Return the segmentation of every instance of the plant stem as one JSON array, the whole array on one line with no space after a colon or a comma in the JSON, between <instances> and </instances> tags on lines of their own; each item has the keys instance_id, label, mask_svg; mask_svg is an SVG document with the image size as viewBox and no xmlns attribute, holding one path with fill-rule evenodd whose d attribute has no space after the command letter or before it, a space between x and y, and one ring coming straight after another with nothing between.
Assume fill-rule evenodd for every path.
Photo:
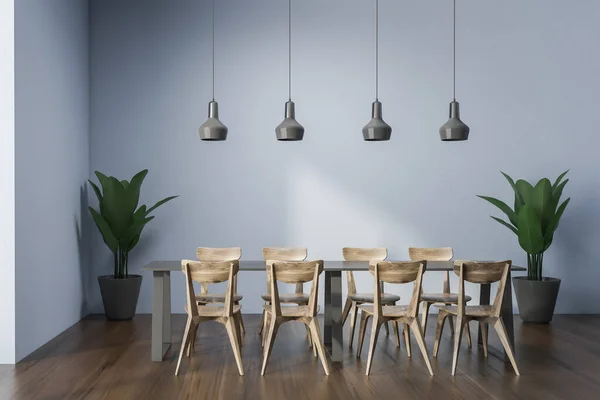
<instances>
[{"instance_id":1,"label":"plant stem","mask_svg":"<svg viewBox=\"0 0 600 400\"><path fill-rule=\"evenodd\" d=\"M118 268L118 256L116 251L114 254L114 271L113 275L115 279L117 278Z\"/></svg>"}]
</instances>

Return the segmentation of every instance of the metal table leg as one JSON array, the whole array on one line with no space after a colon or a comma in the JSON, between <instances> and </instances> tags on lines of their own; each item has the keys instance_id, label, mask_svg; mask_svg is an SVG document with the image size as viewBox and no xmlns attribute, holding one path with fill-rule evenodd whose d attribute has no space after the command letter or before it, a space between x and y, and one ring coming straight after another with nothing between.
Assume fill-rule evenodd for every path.
<instances>
[{"instance_id":1,"label":"metal table leg","mask_svg":"<svg viewBox=\"0 0 600 400\"><path fill-rule=\"evenodd\" d=\"M152 361L162 361L165 354L168 350L171 344L171 298L170 275L170 271L153 271L153 301L152 324L151 349L151 357Z\"/></svg>"},{"instance_id":2,"label":"metal table leg","mask_svg":"<svg viewBox=\"0 0 600 400\"><path fill-rule=\"evenodd\" d=\"M325 308L324 341L333 362L341 362L343 357L343 333L341 321L342 309L342 286L341 271L325 271Z\"/></svg>"}]
</instances>

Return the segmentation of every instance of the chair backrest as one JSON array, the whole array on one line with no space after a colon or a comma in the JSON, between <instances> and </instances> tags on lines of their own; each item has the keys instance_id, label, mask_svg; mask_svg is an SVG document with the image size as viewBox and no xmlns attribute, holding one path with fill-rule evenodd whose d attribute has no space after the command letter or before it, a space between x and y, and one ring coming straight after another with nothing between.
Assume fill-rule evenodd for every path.
<instances>
[{"instance_id":1,"label":"chair backrest","mask_svg":"<svg viewBox=\"0 0 600 400\"><path fill-rule=\"evenodd\" d=\"M460 312L464 312L465 303L464 296L464 283L465 281L477 284L490 284L499 281L499 285L497 290L495 299L492 305L492 316L498 317L500 315L501 307L503 301L504 291L507 281L508 273L512 264L511 260L496 262L475 262L458 260L454 264L454 272L460 277L458 307Z\"/></svg>"},{"instance_id":2,"label":"chair backrest","mask_svg":"<svg viewBox=\"0 0 600 400\"><path fill-rule=\"evenodd\" d=\"M409 257L412 261L424 260L429 261L451 261L454 255L452 247L429 248L425 248L409 247L408 251ZM444 275L443 286L443 293L450 293L450 274L447 270Z\"/></svg>"},{"instance_id":3,"label":"chair backrest","mask_svg":"<svg viewBox=\"0 0 600 400\"><path fill-rule=\"evenodd\" d=\"M430 261L448 261L452 260L453 256L453 250L451 247L431 248L425 248L409 247L408 251L410 260L415 261L423 260Z\"/></svg>"},{"instance_id":4,"label":"chair backrest","mask_svg":"<svg viewBox=\"0 0 600 400\"><path fill-rule=\"evenodd\" d=\"M386 248L359 248L345 247L342 249L344 261L363 261L374 262L386 260L388 254ZM352 271L346 271L348 288L348 294L356 294L356 285Z\"/></svg>"},{"instance_id":5,"label":"chair backrest","mask_svg":"<svg viewBox=\"0 0 600 400\"><path fill-rule=\"evenodd\" d=\"M382 315L382 306L381 297L382 295L379 282L383 282L397 284L402 284L414 282L413 293L408 308L408 316L416 317L418 313L419 298L421 290L423 274L426 268L427 261L422 261L400 262L390 262L382 261L370 266L369 270L375 279L374 309L376 316Z\"/></svg>"},{"instance_id":6,"label":"chair backrest","mask_svg":"<svg viewBox=\"0 0 600 400\"><path fill-rule=\"evenodd\" d=\"M271 302L272 311L274 315L281 315L281 309L277 281L279 281L290 284L301 284L312 281L312 285L310 294L308 307L312 316L316 316L317 312L317 301L319 276L322 272L324 263L321 259L316 261L296 262L287 262L275 261L269 264L269 271L272 278L270 282Z\"/></svg>"},{"instance_id":7,"label":"chair backrest","mask_svg":"<svg viewBox=\"0 0 600 400\"><path fill-rule=\"evenodd\" d=\"M307 257L307 248L288 248L268 247L264 247L262 251L263 258L266 262L270 260L275 261L297 262L304 261ZM269 283L270 281L269 265L268 262L266 266L267 272L267 291L270 295L271 288ZM303 293L303 283L297 283L296 286L295 293L299 294Z\"/></svg>"},{"instance_id":8,"label":"chair backrest","mask_svg":"<svg viewBox=\"0 0 600 400\"><path fill-rule=\"evenodd\" d=\"M198 247L196 250L196 255L198 260L204 262L226 261L230 261L239 260L241 257L242 251L240 247L217 248L207 247ZM201 283L201 293L204 294L208 293L208 283ZM235 278L233 284L234 282L234 294L237 294L237 278Z\"/></svg>"},{"instance_id":9,"label":"chair backrest","mask_svg":"<svg viewBox=\"0 0 600 400\"><path fill-rule=\"evenodd\" d=\"M233 316L233 281L239 270L239 261L235 260L230 261L210 262L206 262L187 260L182 260L181 265L186 278L186 286L188 313L197 317L198 313L193 282L206 283L218 283L228 281L225 297L224 312L223 316Z\"/></svg>"}]
</instances>

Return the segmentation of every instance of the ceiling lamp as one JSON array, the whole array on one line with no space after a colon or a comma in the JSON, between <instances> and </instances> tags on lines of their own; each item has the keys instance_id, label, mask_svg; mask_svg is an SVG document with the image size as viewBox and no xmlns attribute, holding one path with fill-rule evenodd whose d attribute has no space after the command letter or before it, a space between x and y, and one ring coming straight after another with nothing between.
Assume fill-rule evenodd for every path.
<instances>
[{"instance_id":1,"label":"ceiling lamp","mask_svg":"<svg viewBox=\"0 0 600 400\"><path fill-rule=\"evenodd\" d=\"M453 100L450 104L449 109L449 119L439 130L440 137L442 141L466 141L469 135L470 129L466 124L461 121L460 116L459 104L456 100L455 92L456 84L456 0L454 0L454 11L453 18L454 22L453 41Z\"/></svg>"},{"instance_id":2,"label":"ceiling lamp","mask_svg":"<svg viewBox=\"0 0 600 400\"><path fill-rule=\"evenodd\" d=\"M208 119L199 129L200 139L206 141L222 141L226 140L228 131L227 127L218 119L218 104L215 100L215 1L213 0L212 5L212 101L209 102L208 115Z\"/></svg>"},{"instance_id":3,"label":"ceiling lamp","mask_svg":"<svg viewBox=\"0 0 600 400\"><path fill-rule=\"evenodd\" d=\"M376 70L375 72L376 100L372 104L372 119L362 128L363 137L365 141L385 141L390 140L392 129L382 118L382 103L378 101L379 61L379 11L378 0L376 0L376 45L375 58Z\"/></svg>"},{"instance_id":4,"label":"ceiling lamp","mask_svg":"<svg viewBox=\"0 0 600 400\"><path fill-rule=\"evenodd\" d=\"M295 120L295 105L291 98L291 20L292 16L291 7L291 0L289 0L288 5L288 100L285 104L285 118L281 124L275 129L277 140L282 141L302 141L304 134L304 127Z\"/></svg>"}]
</instances>

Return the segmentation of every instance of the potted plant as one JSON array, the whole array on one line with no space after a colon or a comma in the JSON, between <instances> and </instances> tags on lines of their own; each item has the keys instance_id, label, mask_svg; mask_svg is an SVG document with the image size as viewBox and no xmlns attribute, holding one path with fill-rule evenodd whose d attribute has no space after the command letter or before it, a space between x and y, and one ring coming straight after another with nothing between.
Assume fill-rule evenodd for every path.
<instances>
[{"instance_id":1,"label":"potted plant","mask_svg":"<svg viewBox=\"0 0 600 400\"><path fill-rule=\"evenodd\" d=\"M130 181L118 179L112 176L108 177L98 171L94 171L100 183L102 190L93 182L88 180L98 199L99 205L99 210L89 207L90 213L100 232L105 243L114 255L114 270L112 275L99 276L98 280L106 316L112 320L127 320L132 319L135 313L142 279L142 275L129 275L128 255L138 242L142 231L146 224L154 218L150 213L163 204L177 197L173 196L165 198L149 208L145 205L138 207L141 185L149 170L143 170L135 175Z\"/></svg>"},{"instance_id":2,"label":"potted plant","mask_svg":"<svg viewBox=\"0 0 600 400\"><path fill-rule=\"evenodd\" d=\"M544 253L552 243L554 234L559 224L560 219L569 203L570 197L559 205L563 190L568 181L563 179L568 171L564 171L553 184L546 178L542 179L534 186L524 180L520 179L515 183L511 177L502 172L514 191L514 209L498 199L485 196L478 196L499 208L507 217L509 222L496 217L491 217L506 227L516 234L520 245L527 254L527 277L513 277L514 285L521 318L524 322L549 323L552 319L561 280L557 278L544 277L542 272Z\"/></svg>"}]
</instances>

